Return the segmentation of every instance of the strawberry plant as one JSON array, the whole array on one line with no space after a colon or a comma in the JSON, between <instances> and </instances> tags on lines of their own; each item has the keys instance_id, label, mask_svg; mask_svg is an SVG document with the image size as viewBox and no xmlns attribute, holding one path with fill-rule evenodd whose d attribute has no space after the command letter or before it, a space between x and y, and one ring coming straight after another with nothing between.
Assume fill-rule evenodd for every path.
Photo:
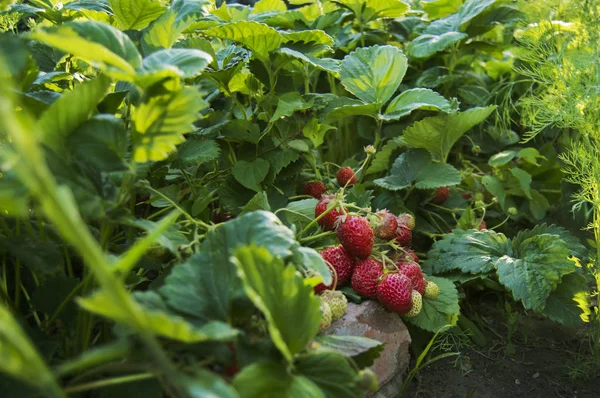
<instances>
[{"instance_id":1,"label":"strawberry plant","mask_svg":"<svg viewBox=\"0 0 600 398\"><path fill-rule=\"evenodd\" d=\"M546 25L523 25L532 10L507 1L299 1L263 0L247 5L208 0L0 1L0 189L0 384L10 396L132 396L190 396L257 397L268 396L358 397L377 387L370 369L384 345L360 336L330 336L326 330L345 314L349 301L374 300L419 333L438 333L459 320L461 298L477 282L497 286L524 309L571 326L590 317L589 275L578 264L598 262L597 140L593 94L581 97L594 73L574 74L567 66L580 61L579 44L596 49L591 32L584 41L573 28L549 38ZM575 192L577 222L563 221L571 193ZM589 223L595 235L584 247L576 228ZM557 70L571 89L561 98L562 83L554 80ZM578 23L592 27L594 13L588 10ZM550 42L557 58L543 57Z\"/></svg>"}]
</instances>

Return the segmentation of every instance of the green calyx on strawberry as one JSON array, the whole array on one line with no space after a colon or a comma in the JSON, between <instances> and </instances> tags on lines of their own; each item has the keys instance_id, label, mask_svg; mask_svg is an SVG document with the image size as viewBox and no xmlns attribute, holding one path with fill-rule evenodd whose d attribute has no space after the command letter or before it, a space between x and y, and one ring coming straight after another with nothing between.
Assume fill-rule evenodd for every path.
<instances>
[{"instance_id":1,"label":"green calyx on strawberry","mask_svg":"<svg viewBox=\"0 0 600 398\"><path fill-rule=\"evenodd\" d=\"M378 210L375 214L371 216L371 221L375 235L377 238L385 240L390 240L395 237L395 233L398 227L398 221L396 217L391 213L385 209L383 210Z\"/></svg>"},{"instance_id":2,"label":"green calyx on strawberry","mask_svg":"<svg viewBox=\"0 0 600 398\"><path fill-rule=\"evenodd\" d=\"M344 213L337 208L337 207L333 209L319 220L318 223L324 231L333 231L335 227L336 220ZM327 211L329 203L335 199L335 195L322 195L321 199L320 199L315 208L315 218L320 216Z\"/></svg>"},{"instance_id":3,"label":"green calyx on strawberry","mask_svg":"<svg viewBox=\"0 0 600 398\"><path fill-rule=\"evenodd\" d=\"M321 298L327 302L332 312L332 321L335 321L339 319L345 314L348 302L347 298L344 295L341 291L333 290L328 290L321 293Z\"/></svg>"},{"instance_id":4,"label":"green calyx on strawberry","mask_svg":"<svg viewBox=\"0 0 600 398\"><path fill-rule=\"evenodd\" d=\"M417 263L411 261L409 262L400 262L396 264L399 271L408 277L411 281L414 290L418 291L420 294L424 294L426 282L423 274L421 269Z\"/></svg>"},{"instance_id":5,"label":"green calyx on strawberry","mask_svg":"<svg viewBox=\"0 0 600 398\"><path fill-rule=\"evenodd\" d=\"M444 203L448 198L450 194L450 191L448 187L441 187L436 189L434 194L430 201L435 204L440 205Z\"/></svg>"},{"instance_id":6,"label":"green calyx on strawberry","mask_svg":"<svg viewBox=\"0 0 600 398\"><path fill-rule=\"evenodd\" d=\"M381 263L371 258L357 261L351 280L352 289L357 293L363 296L373 299L377 298L377 286L383 274L383 267Z\"/></svg>"},{"instance_id":7,"label":"green calyx on strawberry","mask_svg":"<svg viewBox=\"0 0 600 398\"><path fill-rule=\"evenodd\" d=\"M399 224L398 228L396 230L395 235L395 239L398 244L403 247L408 247L411 245L412 239L412 230L405 224Z\"/></svg>"},{"instance_id":8,"label":"green calyx on strawberry","mask_svg":"<svg viewBox=\"0 0 600 398\"><path fill-rule=\"evenodd\" d=\"M412 309L412 292L413 290L411 281L406 275L399 273L387 273L383 278L377 287L377 298L385 308L400 315L404 315Z\"/></svg>"},{"instance_id":9,"label":"green calyx on strawberry","mask_svg":"<svg viewBox=\"0 0 600 398\"><path fill-rule=\"evenodd\" d=\"M304 194L308 195L314 197L312 198L320 199L323 194L325 193L326 189L326 187L324 183L320 181L308 181L304 186Z\"/></svg>"},{"instance_id":10,"label":"green calyx on strawberry","mask_svg":"<svg viewBox=\"0 0 600 398\"><path fill-rule=\"evenodd\" d=\"M340 186L343 187L345 186L350 187L356 184L357 181L355 172L349 167L343 167L337 172L336 177L337 180Z\"/></svg>"},{"instance_id":11,"label":"green calyx on strawberry","mask_svg":"<svg viewBox=\"0 0 600 398\"><path fill-rule=\"evenodd\" d=\"M337 237L339 241L350 255L354 256L360 259L368 258L372 252L374 243L374 233L369 222L365 217L350 215L348 216L343 216L338 218L337 224Z\"/></svg>"},{"instance_id":12,"label":"green calyx on strawberry","mask_svg":"<svg viewBox=\"0 0 600 398\"><path fill-rule=\"evenodd\" d=\"M347 252L343 246L338 246L336 247L330 247L321 251L320 254L326 262L330 264L337 277L337 287L342 287L349 284L355 265L355 259ZM313 288L317 294L325 290L332 290L334 282L327 286L321 283Z\"/></svg>"}]
</instances>

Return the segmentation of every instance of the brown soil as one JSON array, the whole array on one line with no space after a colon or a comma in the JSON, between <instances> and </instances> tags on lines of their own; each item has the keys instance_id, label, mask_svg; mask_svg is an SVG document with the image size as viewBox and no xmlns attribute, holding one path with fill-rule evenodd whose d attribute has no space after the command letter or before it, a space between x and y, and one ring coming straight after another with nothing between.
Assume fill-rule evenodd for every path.
<instances>
[{"instance_id":1,"label":"brown soil","mask_svg":"<svg viewBox=\"0 0 600 398\"><path fill-rule=\"evenodd\" d=\"M477 313L481 315L486 327L485 333L488 343L483 347L477 346L464 336L462 340L468 343L457 349L456 345L448 351L461 351L461 356L442 359L422 370L413 381L405 397L416 398L536 398L541 397L600 398L600 373L591 374L592 368L584 366L583 359L589 358L582 349L585 347L583 331L566 328L544 319L526 318L526 322L519 322L510 346L507 341L508 330L505 322L497 318L501 311L495 311L495 316L490 318L490 311L478 308ZM443 352L438 349L431 353L430 358ZM580 377L573 378L573 372L580 372Z\"/></svg>"}]
</instances>

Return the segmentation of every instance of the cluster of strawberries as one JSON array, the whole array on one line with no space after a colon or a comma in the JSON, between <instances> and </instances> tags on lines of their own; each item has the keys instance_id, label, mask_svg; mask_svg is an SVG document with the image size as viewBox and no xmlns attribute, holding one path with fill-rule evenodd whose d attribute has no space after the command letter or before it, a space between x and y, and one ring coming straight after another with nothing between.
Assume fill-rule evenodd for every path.
<instances>
[{"instance_id":1,"label":"cluster of strawberries","mask_svg":"<svg viewBox=\"0 0 600 398\"><path fill-rule=\"evenodd\" d=\"M422 297L434 299L440 294L438 286L430 281L426 281L419 265L417 256L410 248L415 220L409 213L396 216L386 210L381 210L366 216L348 213L343 203L335 203L333 209L330 204L336 196L325 194L325 186L320 187L321 182L311 182L305 185L305 193L315 196L320 195L315 210L315 215L321 228L325 231L334 231L341 245L323 249L320 254L335 271L336 283L327 286L322 283L315 287L316 294L338 287L351 285L354 291L365 297L378 300L388 309L401 315L412 317L418 315L422 308ZM342 168L336 177L340 186L350 186L357 180L351 168ZM392 248L393 252L389 257L387 252L374 251L374 246ZM376 244L376 238L381 240L381 244Z\"/></svg>"}]
</instances>

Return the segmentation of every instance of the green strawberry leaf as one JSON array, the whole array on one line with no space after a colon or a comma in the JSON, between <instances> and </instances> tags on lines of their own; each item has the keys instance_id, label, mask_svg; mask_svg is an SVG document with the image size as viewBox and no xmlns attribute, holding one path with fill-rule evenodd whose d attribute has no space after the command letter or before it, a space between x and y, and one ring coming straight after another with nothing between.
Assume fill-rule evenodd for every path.
<instances>
[{"instance_id":1,"label":"green strawberry leaf","mask_svg":"<svg viewBox=\"0 0 600 398\"><path fill-rule=\"evenodd\" d=\"M500 167L512 161L516 156L517 155L515 151L510 150L506 150L496 154L490 157L488 164L493 167Z\"/></svg>"},{"instance_id":2,"label":"green strawberry leaf","mask_svg":"<svg viewBox=\"0 0 600 398\"><path fill-rule=\"evenodd\" d=\"M175 149L176 145L184 141L183 134L190 132L194 127L192 123L197 119L197 113L207 105L196 88L185 87L180 91L170 92L160 95L155 95L148 98L136 108L132 116L133 128L132 141L134 149L134 160L139 163L163 160Z\"/></svg>"},{"instance_id":3,"label":"green strawberry leaf","mask_svg":"<svg viewBox=\"0 0 600 398\"><path fill-rule=\"evenodd\" d=\"M368 116L372 118L376 118L378 114L377 104L367 104L362 101L340 96L339 98L332 100L325 109L326 116L327 120L343 119L349 116Z\"/></svg>"},{"instance_id":4,"label":"green strawberry leaf","mask_svg":"<svg viewBox=\"0 0 600 398\"><path fill-rule=\"evenodd\" d=\"M274 257L270 254L268 249L255 246L246 246L236 250L234 260L247 295L266 317L270 336L273 342L287 360L291 362L294 355L305 349L308 342L314 338L318 331L321 315L319 309L320 301L318 297L314 296L312 287L304 283L304 279L297 274L294 267L286 266L280 258Z\"/></svg>"},{"instance_id":5,"label":"green strawberry leaf","mask_svg":"<svg viewBox=\"0 0 600 398\"><path fill-rule=\"evenodd\" d=\"M225 341L234 339L238 332L227 324L223 322L210 322L200 327L195 326L179 316L168 311L161 297L157 293L149 291L136 293L135 296L142 304L133 309L136 313L136 317L132 318L129 311L125 311L122 307L102 291L98 291L85 298L80 298L76 301L82 308L95 314L112 320L120 324L136 329L141 323L146 330L156 335L185 343L196 343L208 341Z\"/></svg>"},{"instance_id":6,"label":"green strawberry leaf","mask_svg":"<svg viewBox=\"0 0 600 398\"><path fill-rule=\"evenodd\" d=\"M202 17L202 10L203 0L176 0L172 2L171 7L150 25L148 29L144 31L143 39L145 44L157 49L170 49L180 37L184 30L194 21Z\"/></svg>"},{"instance_id":7,"label":"green strawberry leaf","mask_svg":"<svg viewBox=\"0 0 600 398\"><path fill-rule=\"evenodd\" d=\"M212 62L212 56L203 51L192 49L166 49L155 52L143 59L141 70L145 74L151 74L167 70L174 71L182 78L186 79L198 76L207 65Z\"/></svg>"},{"instance_id":8,"label":"green strawberry leaf","mask_svg":"<svg viewBox=\"0 0 600 398\"><path fill-rule=\"evenodd\" d=\"M440 187L456 185L461 182L461 176L459 171L449 164L436 163L432 161L430 155L424 150L416 149L412 149L398 156L393 165L389 176L375 180L375 184L383 188L393 191L398 191L411 186L420 189L432 189Z\"/></svg>"},{"instance_id":9,"label":"green strawberry leaf","mask_svg":"<svg viewBox=\"0 0 600 398\"><path fill-rule=\"evenodd\" d=\"M431 56L440 51L443 51L451 45L459 41L468 37L466 33L452 31L439 34L422 34L411 42L410 43L407 48L407 52L410 57L417 58L426 58Z\"/></svg>"},{"instance_id":10,"label":"green strawberry leaf","mask_svg":"<svg viewBox=\"0 0 600 398\"><path fill-rule=\"evenodd\" d=\"M326 398L326 396L317 385L307 378L301 375L294 375L287 371L286 366L281 363L271 362L264 362L250 365L244 368L238 373L233 381L234 388L238 391L240 398L256 398L275 397L298 398Z\"/></svg>"},{"instance_id":11,"label":"green strawberry leaf","mask_svg":"<svg viewBox=\"0 0 600 398\"><path fill-rule=\"evenodd\" d=\"M301 374L316 384L327 397L338 398L360 398L364 397L364 392L359 387L357 381L357 373L351 366L346 358L338 352L315 352L299 357L295 362L295 369Z\"/></svg>"},{"instance_id":12,"label":"green strawberry leaf","mask_svg":"<svg viewBox=\"0 0 600 398\"><path fill-rule=\"evenodd\" d=\"M41 116L39 123L43 130L40 141L60 154L64 154L66 149L66 141L71 133L80 125L89 119L96 110L97 105L100 103L107 93L111 80L104 76L100 76L85 83L75 86L73 90L64 92Z\"/></svg>"},{"instance_id":13,"label":"green strawberry leaf","mask_svg":"<svg viewBox=\"0 0 600 398\"><path fill-rule=\"evenodd\" d=\"M448 325L454 325L457 321L460 310L458 292L454 283L448 279L431 276L427 276L427 280L436 283L440 289L440 295L435 299L428 299L423 296L423 307L420 313L415 317L403 317L404 320L422 329L432 332L436 332Z\"/></svg>"},{"instance_id":14,"label":"green strawberry leaf","mask_svg":"<svg viewBox=\"0 0 600 398\"><path fill-rule=\"evenodd\" d=\"M179 167L199 166L203 164L217 159L221 152L217 143L213 140L203 140L191 138L179 146L173 165Z\"/></svg>"},{"instance_id":15,"label":"green strawberry leaf","mask_svg":"<svg viewBox=\"0 0 600 398\"><path fill-rule=\"evenodd\" d=\"M294 112L310 108L310 104L306 103L298 92L289 92L277 97L278 104L274 114L273 115L270 120L272 122L276 121L282 118L292 116Z\"/></svg>"},{"instance_id":16,"label":"green strawberry leaf","mask_svg":"<svg viewBox=\"0 0 600 398\"><path fill-rule=\"evenodd\" d=\"M566 243L571 255L582 260L586 259L588 255L588 250L581 242L578 238L573 235L566 229L556 225L549 225L545 224L540 224L529 230L521 231L512 239L513 245L518 245L523 241L536 235L547 234L555 235Z\"/></svg>"},{"instance_id":17,"label":"green strawberry leaf","mask_svg":"<svg viewBox=\"0 0 600 398\"><path fill-rule=\"evenodd\" d=\"M319 58L313 55L306 53L304 53L294 49L286 47L282 47L279 51L283 54L305 62L316 68L330 73L338 77L340 70L340 61L335 59L329 58Z\"/></svg>"},{"instance_id":18,"label":"green strawberry leaf","mask_svg":"<svg viewBox=\"0 0 600 398\"><path fill-rule=\"evenodd\" d=\"M389 18L399 18L405 15L409 11L410 7L405 3L399 0L334 0L334 2L352 11L361 22L362 23L367 23L378 19Z\"/></svg>"},{"instance_id":19,"label":"green strawberry leaf","mask_svg":"<svg viewBox=\"0 0 600 398\"><path fill-rule=\"evenodd\" d=\"M240 21L215 27L202 31L203 34L214 37L231 40L241 44L250 50L260 59L265 60L269 58L269 53L279 48L282 41L282 36L278 31L264 24L256 22Z\"/></svg>"},{"instance_id":20,"label":"green strawberry leaf","mask_svg":"<svg viewBox=\"0 0 600 398\"><path fill-rule=\"evenodd\" d=\"M232 174L237 181L245 187L257 192L263 191L259 184L265 179L269 171L270 165L268 161L258 158L251 162L240 160L236 162L232 169Z\"/></svg>"},{"instance_id":21,"label":"green strawberry leaf","mask_svg":"<svg viewBox=\"0 0 600 398\"><path fill-rule=\"evenodd\" d=\"M496 108L496 106L489 106L484 108L472 108L464 112L450 114L426 118L414 124L406 129L402 138L407 145L417 148L423 148L428 150L434 157L434 159L445 163L449 153L452 147L464 133L487 118Z\"/></svg>"},{"instance_id":22,"label":"green strawberry leaf","mask_svg":"<svg viewBox=\"0 0 600 398\"><path fill-rule=\"evenodd\" d=\"M346 89L367 104L376 104L378 110L391 98L398 88L406 72L408 63L406 57L400 49L388 45L382 46L377 46L359 48L346 56L341 62L340 80Z\"/></svg>"},{"instance_id":23,"label":"green strawberry leaf","mask_svg":"<svg viewBox=\"0 0 600 398\"><path fill-rule=\"evenodd\" d=\"M436 274L442 274L457 270L467 274L479 274L493 271L498 260L502 257L513 255L509 240L503 235L490 230L479 231L473 230L455 230L450 234L446 234L443 239L436 241L429 252L427 259L422 265L425 272Z\"/></svg>"},{"instance_id":24,"label":"green strawberry leaf","mask_svg":"<svg viewBox=\"0 0 600 398\"><path fill-rule=\"evenodd\" d=\"M520 168L515 167L510 169L511 174L519 181L519 185L521 189L525 195L528 199L533 200L531 189L532 176L528 173Z\"/></svg>"},{"instance_id":25,"label":"green strawberry leaf","mask_svg":"<svg viewBox=\"0 0 600 398\"><path fill-rule=\"evenodd\" d=\"M392 139L385 143L381 149L376 153L370 166L366 171L366 175L374 174L388 170L391 157L396 150L401 147L401 142L397 139Z\"/></svg>"},{"instance_id":26,"label":"green strawberry leaf","mask_svg":"<svg viewBox=\"0 0 600 398\"><path fill-rule=\"evenodd\" d=\"M397 120L409 114L413 111L418 109L433 110L437 110L445 112L449 112L451 109L451 103L439 94L429 89L417 88L409 90L403 92L393 99L388 106L383 116L383 120Z\"/></svg>"},{"instance_id":27,"label":"green strawberry leaf","mask_svg":"<svg viewBox=\"0 0 600 398\"><path fill-rule=\"evenodd\" d=\"M44 30L36 30L28 35L31 39L36 40L69 54L82 59L97 67L112 77L131 81L135 75L135 69L141 65L142 59L140 54L135 45L127 35L117 29L102 23L90 21L72 22Z\"/></svg>"},{"instance_id":28,"label":"green strawberry leaf","mask_svg":"<svg viewBox=\"0 0 600 398\"><path fill-rule=\"evenodd\" d=\"M114 13L115 20L119 29L124 30L140 30L148 26L153 21L162 15L166 10L164 6L159 2L148 0L107 0Z\"/></svg>"},{"instance_id":29,"label":"green strawberry leaf","mask_svg":"<svg viewBox=\"0 0 600 398\"><path fill-rule=\"evenodd\" d=\"M294 251L291 260L299 269L303 271L305 270L315 274L322 278L322 282L326 285L330 285L333 280L332 273L322 256L318 252L311 248L299 246L294 249Z\"/></svg>"},{"instance_id":30,"label":"green strawberry leaf","mask_svg":"<svg viewBox=\"0 0 600 398\"><path fill-rule=\"evenodd\" d=\"M500 258L496 265L500 282L511 291L515 300L521 300L525 308L540 312L544 309L546 300L552 291L556 289L563 276L575 271L575 263L569 259L570 253L567 244L562 239L557 239L556 235L544 234L532 236L526 239L516 239L512 244L515 255L513 259L507 256Z\"/></svg>"},{"instance_id":31,"label":"green strawberry leaf","mask_svg":"<svg viewBox=\"0 0 600 398\"><path fill-rule=\"evenodd\" d=\"M591 306L589 290L586 278L579 273L573 273L564 276L561 282L553 292L548 297L543 313L551 319L564 325L575 327L579 326L584 322L589 322L591 314Z\"/></svg>"},{"instance_id":32,"label":"green strawberry leaf","mask_svg":"<svg viewBox=\"0 0 600 398\"><path fill-rule=\"evenodd\" d=\"M376 340L368 338L357 336L319 335L315 340L323 349L334 350L342 354L347 357L351 357L360 369L371 366L384 349L384 344Z\"/></svg>"},{"instance_id":33,"label":"green strawberry leaf","mask_svg":"<svg viewBox=\"0 0 600 398\"><path fill-rule=\"evenodd\" d=\"M202 243L199 253L192 256L184 263L176 266L166 278L163 286L159 288L160 294L165 298L169 309L193 318L198 322L207 322L213 320L227 321L231 316L231 302L241 289L241 284L231 257L238 247L255 244L265 247L275 256L286 258L292 255L292 247L296 244L291 230L281 224L272 213L259 211L245 214L213 230L209 231L206 238Z\"/></svg>"},{"instance_id":34,"label":"green strawberry leaf","mask_svg":"<svg viewBox=\"0 0 600 398\"><path fill-rule=\"evenodd\" d=\"M500 205L503 209L505 208L506 192L502 183L497 177L487 175L482 178L482 184L487 190L489 192L497 198Z\"/></svg>"}]
</instances>

